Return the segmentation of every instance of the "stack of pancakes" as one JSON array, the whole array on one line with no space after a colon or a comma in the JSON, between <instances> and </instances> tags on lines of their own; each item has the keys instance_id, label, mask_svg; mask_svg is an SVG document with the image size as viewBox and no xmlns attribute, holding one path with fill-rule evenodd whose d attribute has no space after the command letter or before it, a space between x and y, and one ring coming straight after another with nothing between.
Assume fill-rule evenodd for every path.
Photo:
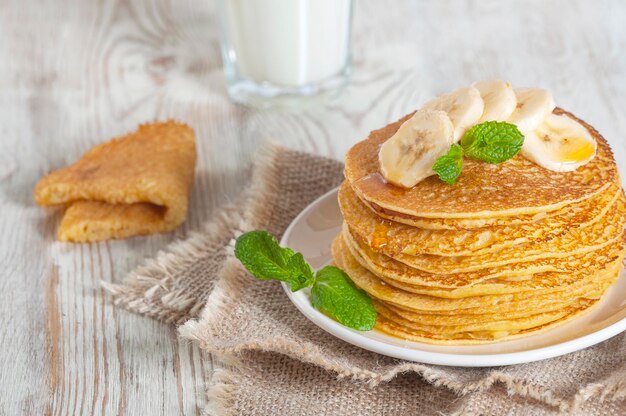
<instances>
[{"instance_id":1,"label":"stack of pancakes","mask_svg":"<svg viewBox=\"0 0 626 416\"><path fill-rule=\"evenodd\" d=\"M372 133L367 139L355 145L346 155L345 180L339 191L339 203L344 219L343 229L332 245L334 262L349 275L356 285L370 294L378 311L377 330L403 339L442 344L493 342L536 333L563 323L588 311L618 278L625 252L624 231L626 200L612 153L607 143L593 128L560 109L556 113L569 115L586 127L598 143L597 155L592 161L572 172L556 172L544 169L519 155L508 161L497 165L466 159L463 171L456 185L448 185L433 175L408 190L386 183L379 171L378 149L409 116Z\"/></svg>"}]
</instances>

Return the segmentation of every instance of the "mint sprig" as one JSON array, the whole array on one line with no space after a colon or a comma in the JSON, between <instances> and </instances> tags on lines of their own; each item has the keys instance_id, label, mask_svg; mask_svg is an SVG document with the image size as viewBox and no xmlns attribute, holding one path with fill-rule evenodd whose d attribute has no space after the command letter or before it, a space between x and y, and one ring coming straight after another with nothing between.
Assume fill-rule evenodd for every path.
<instances>
[{"instance_id":1,"label":"mint sprig","mask_svg":"<svg viewBox=\"0 0 626 416\"><path fill-rule=\"evenodd\" d=\"M463 168L463 150L461 146L457 144L453 144L445 156L444 155L438 158L432 168L434 172L438 175L441 180L449 184L455 184Z\"/></svg>"},{"instance_id":2,"label":"mint sprig","mask_svg":"<svg viewBox=\"0 0 626 416\"><path fill-rule=\"evenodd\" d=\"M461 145L466 156L475 159L492 164L496 164L501 163L510 159L520 151L524 141L524 136L518 129L516 125L505 122L492 121L488 121L476 125L466 131L461 140Z\"/></svg>"},{"instance_id":3,"label":"mint sprig","mask_svg":"<svg viewBox=\"0 0 626 416\"><path fill-rule=\"evenodd\" d=\"M280 246L275 238L267 232L262 230L255 230L241 235L237 240L235 246L235 255L252 275L261 280L277 280L289 283L291 290L294 292L306 287L311 287L311 302L314 307L329 316L346 326L358 330L364 331L371 330L375 324L377 315L370 298L364 291L356 287L345 272L333 266L327 266L321 269L314 275L310 266L305 260L302 254Z\"/></svg>"},{"instance_id":4,"label":"mint sprig","mask_svg":"<svg viewBox=\"0 0 626 416\"><path fill-rule=\"evenodd\" d=\"M463 156L493 164L502 163L512 158L521 150L524 140L524 136L518 129L516 125L505 122L487 121L474 126L465 132L459 144L453 144L446 154L438 158L432 168L441 180L449 184L455 184L463 168Z\"/></svg>"}]
</instances>

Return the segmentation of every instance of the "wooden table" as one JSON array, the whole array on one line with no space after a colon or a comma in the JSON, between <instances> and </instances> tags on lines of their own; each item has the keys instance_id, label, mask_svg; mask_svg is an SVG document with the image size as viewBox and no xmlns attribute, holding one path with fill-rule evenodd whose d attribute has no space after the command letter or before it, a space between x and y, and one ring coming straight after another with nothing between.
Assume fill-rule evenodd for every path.
<instances>
[{"instance_id":1,"label":"wooden table","mask_svg":"<svg viewBox=\"0 0 626 416\"><path fill-rule=\"evenodd\" d=\"M502 77L519 86L542 86L551 89L558 103L596 126L610 140L620 163L626 161L626 1L531 0L527 1L357 1L354 23L354 81L339 102L300 113L258 111L231 104L225 96L213 0L141 1L0 1L0 259L0 415L87 414L149 415L198 414L205 401L204 386L211 374L212 360L194 346L177 338L175 328L114 308L98 282L119 282L123 276L172 241L200 228L218 206L234 197L243 185L260 144L268 138L292 147L341 158L348 147L372 130L414 109L427 98L478 79ZM134 129L138 123L154 119L176 118L191 123L197 134L199 161L188 221L172 234L78 246L54 241L59 214L36 206L30 192L43 174L72 162L95 143Z\"/></svg>"}]
</instances>

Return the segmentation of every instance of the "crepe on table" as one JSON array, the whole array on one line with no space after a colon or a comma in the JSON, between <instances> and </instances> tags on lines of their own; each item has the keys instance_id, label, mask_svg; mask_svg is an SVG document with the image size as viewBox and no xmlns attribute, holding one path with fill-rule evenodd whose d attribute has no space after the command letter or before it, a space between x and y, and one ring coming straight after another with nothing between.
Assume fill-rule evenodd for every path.
<instances>
[{"instance_id":1,"label":"crepe on table","mask_svg":"<svg viewBox=\"0 0 626 416\"><path fill-rule=\"evenodd\" d=\"M379 146L394 133L407 117L371 133L367 139L352 147L346 157L345 180L339 191L339 203L345 224L332 245L333 261L348 274L357 286L369 293L378 312L377 330L404 339L439 344L472 344L500 341L534 334L564 323L589 311L619 276L625 254L624 241L626 201L611 149L598 131L558 107L553 112L571 117L586 127L598 144L597 155L592 161L572 172L554 172L542 168L519 155L504 163L493 165L468 159L456 185L450 186L432 175L408 190L387 183L379 172L377 155Z\"/></svg>"},{"instance_id":2,"label":"crepe on table","mask_svg":"<svg viewBox=\"0 0 626 416\"><path fill-rule=\"evenodd\" d=\"M80 160L69 166L51 173L39 181L34 192L36 202L43 206L63 205L66 209L58 233L58 239L63 241L86 242L171 231L185 221L188 205L188 197L192 186L196 160L195 136L193 130L185 124L172 121L143 124L134 132L98 145L86 153Z\"/></svg>"}]
</instances>

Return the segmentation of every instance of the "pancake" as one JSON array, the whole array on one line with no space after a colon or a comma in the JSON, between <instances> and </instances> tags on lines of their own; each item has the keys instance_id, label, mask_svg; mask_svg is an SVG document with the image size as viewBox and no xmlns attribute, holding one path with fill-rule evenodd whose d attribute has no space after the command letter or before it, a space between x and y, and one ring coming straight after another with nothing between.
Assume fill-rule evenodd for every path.
<instances>
[{"instance_id":1,"label":"pancake","mask_svg":"<svg viewBox=\"0 0 626 416\"><path fill-rule=\"evenodd\" d=\"M533 224L543 220L549 219L557 215L562 214L570 209L570 205L552 211L506 217L476 218L433 218L417 217L404 214L385 209L372 202L361 200L363 204L367 206L381 218L409 225L427 230L471 230L488 226Z\"/></svg>"},{"instance_id":2,"label":"pancake","mask_svg":"<svg viewBox=\"0 0 626 416\"><path fill-rule=\"evenodd\" d=\"M379 314L375 328L382 332L405 339L433 343L453 343L457 344L500 341L526 335L550 328L563 323L587 311L617 278L621 267L621 258L615 261L600 274L589 276L588 282L574 290L553 293L549 296L538 296L532 291L522 296L507 296L501 297L481 296L458 300L438 299L427 296L406 294L409 300L398 290L391 291L380 281L372 285L363 280L363 276L369 274L369 279L375 280L375 276L363 269L359 270L359 265L348 256L342 256L333 246L333 255L338 266L344 269L358 286L364 289L374 298L375 306ZM412 308L419 304L424 305L429 312L434 310L436 303L452 306L449 314L441 316L436 314L426 315L412 309L393 307L395 301L399 301ZM466 314L462 303L476 305L484 312L489 309L489 313L475 314ZM394 302L387 302L391 298Z\"/></svg>"},{"instance_id":3,"label":"pancake","mask_svg":"<svg viewBox=\"0 0 626 416\"><path fill-rule=\"evenodd\" d=\"M455 318L460 322L470 322L474 319L481 317L485 320L490 320L497 319L498 316L509 314L514 314L517 316L528 316L538 313L531 307L527 307L515 308L516 304L509 308L497 308L492 311L488 308L481 306L462 309L440 310L413 310L401 305L388 302L383 302L387 306L402 310L406 312L422 316L430 316L433 321L442 318L442 322ZM567 296L559 297L554 296L547 300L543 299L539 305L542 311L548 311L568 307L587 294L581 291L579 296L570 299ZM590 292L594 298L598 298L601 294L600 289ZM601 286L606 287L610 286L607 282ZM525 292L527 296L529 292Z\"/></svg>"},{"instance_id":4,"label":"pancake","mask_svg":"<svg viewBox=\"0 0 626 416\"><path fill-rule=\"evenodd\" d=\"M399 324L380 314L374 329L378 331L401 339L440 345L466 345L491 343L495 341L503 341L520 338L530 335L534 335L563 324L588 312L598 303L597 299L588 300L588 301L579 307L571 307L567 309L567 314L561 318L545 324L517 331L487 331L469 332L444 335L430 333L425 331L413 330Z\"/></svg>"},{"instance_id":5,"label":"pancake","mask_svg":"<svg viewBox=\"0 0 626 416\"><path fill-rule=\"evenodd\" d=\"M408 320L385 307L384 303L376 302L374 304L378 313L388 320L401 325L405 328L416 331L421 331L436 334L443 337L448 337L457 334L482 332L487 331L491 333L514 332L543 325L562 318L570 314L573 309L579 309L575 307L562 308L517 318L505 317L503 316L498 319L482 322L478 322L460 325L428 325L416 320ZM498 338L498 334L494 334L494 338Z\"/></svg>"},{"instance_id":6,"label":"pancake","mask_svg":"<svg viewBox=\"0 0 626 416\"><path fill-rule=\"evenodd\" d=\"M350 187L348 182L344 182L340 188L338 198L343 217L353 231L368 241L372 248L407 254L435 254L441 256L460 256L475 255L495 252L507 247L540 240L547 241L559 236L576 227L583 228L601 219L623 194L621 188L616 184L596 196L576 204L563 213L546 220L531 224L515 225L505 225L486 227L476 230L427 230L392 221L382 220L359 199Z\"/></svg>"},{"instance_id":7,"label":"pancake","mask_svg":"<svg viewBox=\"0 0 626 416\"><path fill-rule=\"evenodd\" d=\"M554 113L567 115L585 126L598 143L597 156L587 164L571 172L554 172L543 168L519 155L503 163L496 165L465 158L463 172L455 185L446 185L437 177L432 175L408 190L387 183L379 172L378 155L379 146L394 134L400 126L410 115L379 130L373 131L367 139L358 143L350 149L345 158L345 175L354 190L361 199L388 210L413 217L436 218L487 218L534 214L552 211L595 196L618 181L618 173L611 149L602 136L593 128L569 113L557 108Z\"/></svg>"},{"instance_id":8,"label":"pancake","mask_svg":"<svg viewBox=\"0 0 626 416\"><path fill-rule=\"evenodd\" d=\"M401 223L428 230L471 230L489 226L533 224L544 220L548 220L555 216L566 213L573 205L567 205L559 209L532 214L525 214L513 216L496 216L488 218L433 218L417 217L385 209L372 202L360 200L378 216L382 218Z\"/></svg>"},{"instance_id":9,"label":"pancake","mask_svg":"<svg viewBox=\"0 0 626 416\"><path fill-rule=\"evenodd\" d=\"M511 294L497 295L475 296L456 299L450 299L412 293L390 286L368 270L361 266L349 252L341 250L340 239L335 239L332 246L332 253L334 261L338 267L345 271L355 284L376 299L396 305L412 311L420 312L425 311L455 311L460 314L463 309L481 308L490 313L501 313L511 310L521 311L526 310L538 312L548 310L554 301L563 298L575 299L579 297L598 298L617 277L616 272L621 265L622 258L616 260L598 275L589 274L583 279L559 290L542 294L535 290Z\"/></svg>"},{"instance_id":10,"label":"pancake","mask_svg":"<svg viewBox=\"0 0 626 416\"><path fill-rule=\"evenodd\" d=\"M497 294L514 293L535 290L539 293L562 290L568 286L581 280L588 274L592 274L605 268L609 264L624 256L623 244L621 242L613 245L600 252L589 253L569 271L564 273L554 272L546 272L533 274L516 279L504 278L500 279L496 278L478 282L454 288L434 286L437 281L437 275L431 275L429 281L430 285L415 284L415 278L411 284L396 280L394 274L389 272L389 269L378 266L362 256L362 252L346 243L343 233L338 239L336 250L343 252L348 251L357 262L389 285L408 292L446 298L458 298ZM399 275L405 276L413 274L414 270L389 258L389 262L394 262L395 270L400 270ZM563 262L570 264L569 260ZM419 271L414 271L419 275Z\"/></svg>"},{"instance_id":11,"label":"pancake","mask_svg":"<svg viewBox=\"0 0 626 416\"><path fill-rule=\"evenodd\" d=\"M563 235L550 240L508 247L494 253L489 253L471 256L441 256L426 254L409 255L400 253L393 247L374 244L374 249L414 268L432 273L442 274L459 273L503 266L508 264L533 261L549 258L563 258L598 250L622 239L625 220L626 199L622 195L603 217L589 226L582 228L573 228ZM350 229L353 235L357 236L360 241L367 241L364 237L359 235Z\"/></svg>"},{"instance_id":12,"label":"pancake","mask_svg":"<svg viewBox=\"0 0 626 416\"><path fill-rule=\"evenodd\" d=\"M419 322L423 324L437 326L441 325L445 326L466 325L511 319L517 319L534 315L533 311L522 311L510 310L503 313L485 314L437 314L419 313L406 310L388 303L382 303L387 309L393 312L397 315L412 322ZM580 298L572 300L563 300L554 302L554 305L543 311L546 313L564 309L564 308L584 306L588 301L588 299ZM374 303L381 303L380 301L374 301Z\"/></svg>"},{"instance_id":13,"label":"pancake","mask_svg":"<svg viewBox=\"0 0 626 416\"><path fill-rule=\"evenodd\" d=\"M37 204L44 206L62 206L66 209L57 234L58 240L74 242L90 242L172 231L186 220L190 192L193 184L196 161L195 133L187 124L172 121L141 124L136 131L100 144L92 148L73 164L48 174L37 183L34 193Z\"/></svg>"},{"instance_id":14,"label":"pancake","mask_svg":"<svg viewBox=\"0 0 626 416\"><path fill-rule=\"evenodd\" d=\"M564 262L562 258L546 258L531 262L512 263L503 266L462 273L439 274L431 273L410 267L385 255L373 251L365 244L356 240L350 232L344 222L344 228L341 235L348 248L361 265L387 281L393 281L410 285L431 286L438 288L448 288L452 289L475 285L492 280L502 280L517 281L530 279L533 275L549 272L557 272L567 274L573 274L597 261L603 261L602 257L613 256L624 248L623 241L617 241L599 250L569 257Z\"/></svg>"}]
</instances>

